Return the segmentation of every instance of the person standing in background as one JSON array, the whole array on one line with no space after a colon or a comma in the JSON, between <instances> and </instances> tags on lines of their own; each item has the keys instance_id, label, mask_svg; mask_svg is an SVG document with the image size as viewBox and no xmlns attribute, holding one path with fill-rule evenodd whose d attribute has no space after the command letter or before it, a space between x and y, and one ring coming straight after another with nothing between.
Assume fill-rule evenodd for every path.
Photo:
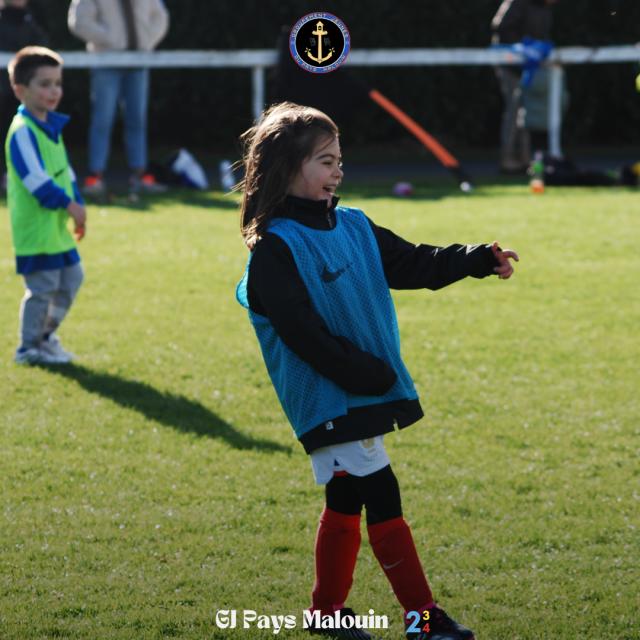
<instances>
[{"instance_id":1,"label":"person standing in background","mask_svg":"<svg viewBox=\"0 0 640 640\"><path fill-rule=\"evenodd\" d=\"M501 149L500 158L500 170L505 173L520 173L525 171L530 161L531 151L531 141L526 116L526 103L521 80L522 72L521 67L517 66L498 66L496 72L504 103L500 136ZM492 36L492 44L512 44L521 42L525 37L546 41L551 40L552 16L552 7L558 0L503 0L491 22ZM540 75L536 82L536 91L543 91L546 85ZM546 95L536 102L536 106L543 103ZM540 124L536 124L535 128L541 130Z\"/></svg>"},{"instance_id":2,"label":"person standing in background","mask_svg":"<svg viewBox=\"0 0 640 640\"><path fill-rule=\"evenodd\" d=\"M0 0L0 51L16 52L25 47L31 45L47 46L49 42L48 36L42 27L36 23L28 8L29 0ZM0 139L5 140L11 122L19 105L11 87L7 70L3 68L0 72ZM6 185L6 171L3 155L1 176L3 189Z\"/></svg>"},{"instance_id":3,"label":"person standing in background","mask_svg":"<svg viewBox=\"0 0 640 640\"><path fill-rule=\"evenodd\" d=\"M164 186L157 183L153 175L147 172L147 119L149 84L149 68L112 68L100 67L91 69L91 116L89 132L89 154L88 167L89 173L84 182L85 194L100 196L106 193L104 175L109 159L111 135L117 108L122 102L124 129L124 142L130 173L129 184L131 191L152 193L166 190ZM72 0L68 13L68 25L71 33L87 43L87 51L94 53L109 51L153 51L168 32L169 16L162 0Z\"/></svg>"}]
</instances>

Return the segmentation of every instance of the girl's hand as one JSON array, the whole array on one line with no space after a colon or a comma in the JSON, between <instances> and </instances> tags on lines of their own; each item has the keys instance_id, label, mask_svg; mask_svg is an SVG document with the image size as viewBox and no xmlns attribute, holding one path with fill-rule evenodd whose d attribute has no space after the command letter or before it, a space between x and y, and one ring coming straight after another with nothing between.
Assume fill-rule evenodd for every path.
<instances>
[{"instance_id":1,"label":"girl's hand","mask_svg":"<svg viewBox=\"0 0 640 640\"><path fill-rule=\"evenodd\" d=\"M498 266L493 269L500 279L509 279L515 270L509 260L512 259L518 262L519 258L518 254L514 251L508 249L503 251L499 246L497 241L492 244L491 248L495 258L499 262Z\"/></svg>"}]
</instances>

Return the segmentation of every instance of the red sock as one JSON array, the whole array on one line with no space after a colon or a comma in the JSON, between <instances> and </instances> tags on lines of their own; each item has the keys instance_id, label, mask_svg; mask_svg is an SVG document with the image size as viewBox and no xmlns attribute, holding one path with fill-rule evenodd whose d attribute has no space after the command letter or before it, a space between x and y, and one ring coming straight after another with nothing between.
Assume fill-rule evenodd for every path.
<instances>
[{"instance_id":1,"label":"red sock","mask_svg":"<svg viewBox=\"0 0 640 640\"><path fill-rule=\"evenodd\" d=\"M418 557L409 527L401 516L378 524L368 526L369 539L374 553L390 583L397 598L406 611L419 610L433 603L433 596Z\"/></svg>"},{"instance_id":2,"label":"red sock","mask_svg":"<svg viewBox=\"0 0 640 640\"><path fill-rule=\"evenodd\" d=\"M352 583L354 570L361 540L360 527L360 515L348 515L337 512L325 507L320 519L315 548L316 580L312 594L312 610L320 609L323 614L330 614L343 607Z\"/></svg>"}]
</instances>

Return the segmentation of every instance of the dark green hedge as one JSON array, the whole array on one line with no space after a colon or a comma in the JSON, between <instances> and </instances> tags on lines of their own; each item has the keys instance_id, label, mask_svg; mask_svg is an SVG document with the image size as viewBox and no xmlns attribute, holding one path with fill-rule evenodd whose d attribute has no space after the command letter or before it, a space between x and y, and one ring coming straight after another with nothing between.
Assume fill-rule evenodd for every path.
<instances>
[{"instance_id":1,"label":"dark green hedge","mask_svg":"<svg viewBox=\"0 0 640 640\"><path fill-rule=\"evenodd\" d=\"M399 47L479 47L489 43L489 23L500 1L496 0L447 0L399 1L325 0L316 3L305 0L165 0L172 17L171 31L161 46L165 49L196 49L265 48L274 46L281 25L290 24L309 11L327 10L341 17L350 29L353 48ZM496 83L491 68L418 68L358 68L353 71L388 95L433 132L457 148L496 146L500 106ZM150 129L152 141L225 152L234 146L238 134L251 123L249 70L198 70L170 71L159 70L153 72ZM567 73L570 101L563 137L566 145L633 144L640 142L640 95L635 90L634 77L640 70L636 64L570 66ZM555 10L554 38L557 45L598 45L629 44L640 40L640 2L636 0L560 0ZM71 143L83 143L88 113L88 83L85 71L69 71L66 76L66 95L64 107L75 119L67 136ZM372 105L360 115L351 130L343 132L346 142L383 142L398 139L399 126ZM77 49L83 45L69 34L66 27L67 0L32 0L33 10L52 35L54 45L61 49Z\"/></svg>"}]
</instances>

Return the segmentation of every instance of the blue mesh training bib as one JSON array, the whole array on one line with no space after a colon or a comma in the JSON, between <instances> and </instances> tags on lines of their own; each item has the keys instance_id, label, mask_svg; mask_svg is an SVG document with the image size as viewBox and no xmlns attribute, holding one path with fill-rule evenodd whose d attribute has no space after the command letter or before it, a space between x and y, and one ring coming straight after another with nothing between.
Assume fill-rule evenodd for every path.
<instances>
[{"instance_id":1,"label":"blue mesh training bib","mask_svg":"<svg viewBox=\"0 0 640 640\"><path fill-rule=\"evenodd\" d=\"M336 207L336 227L331 230L316 230L290 219L278 218L271 222L267 231L281 237L291 250L298 270L308 290L312 303L332 334L346 337L359 348L380 358L392 367L398 377L393 387L383 396L362 396L350 394L316 371L284 345L267 318L250 310L247 297L247 283L251 255L244 275L235 293L239 302L249 310L249 316L257 335L268 372L283 408L298 438L320 424L346 414L352 408L401 400L416 400L417 396L412 380L401 358L398 327L394 306L384 272L376 239L364 214L358 209Z\"/></svg>"}]
</instances>

